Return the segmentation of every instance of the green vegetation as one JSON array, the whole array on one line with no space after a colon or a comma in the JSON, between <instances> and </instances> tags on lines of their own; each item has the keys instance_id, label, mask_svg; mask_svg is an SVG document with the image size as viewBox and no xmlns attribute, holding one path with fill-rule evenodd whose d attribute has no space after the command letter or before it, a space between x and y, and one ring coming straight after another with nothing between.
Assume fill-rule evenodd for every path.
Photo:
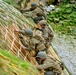
<instances>
[{"instance_id":1,"label":"green vegetation","mask_svg":"<svg viewBox=\"0 0 76 75\"><path fill-rule=\"evenodd\" d=\"M76 35L76 30L75 32L76 28L76 8L75 4L64 4L60 6L58 7L60 8L56 8L56 10L52 12L51 11L48 15L48 23L52 26L55 31L56 32L62 34L72 35Z\"/></svg>"},{"instance_id":2,"label":"green vegetation","mask_svg":"<svg viewBox=\"0 0 76 75\"><path fill-rule=\"evenodd\" d=\"M13 6L17 8L21 8L20 7L17 2L16 0L2 0Z\"/></svg>"},{"instance_id":3,"label":"green vegetation","mask_svg":"<svg viewBox=\"0 0 76 75\"><path fill-rule=\"evenodd\" d=\"M0 72L2 75L7 74L5 75L10 75L10 73L13 74L11 73L15 73L19 75L21 74L22 75L38 75L38 73L35 68L35 71L34 68L30 63L26 62L11 54L7 51L2 49L0 49ZM7 68L7 72L6 70ZM4 66L4 67L3 68L3 66Z\"/></svg>"},{"instance_id":4,"label":"green vegetation","mask_svg":"<svg viewBox=\"0 0 76 75\"><path fill-rule=\"evenodd\" d=\"M19 10L25 8L27 6L26 1L27 0L2 0L9 4L13 6Z\"/></svg>"}]
</instances>

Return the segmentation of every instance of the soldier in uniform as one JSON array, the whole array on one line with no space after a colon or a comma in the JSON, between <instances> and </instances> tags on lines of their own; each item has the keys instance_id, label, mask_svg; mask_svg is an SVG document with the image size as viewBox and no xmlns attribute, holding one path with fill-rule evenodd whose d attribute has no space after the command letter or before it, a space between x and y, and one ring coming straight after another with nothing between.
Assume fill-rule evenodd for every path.
<instances>
[{"instance_id":1,"label":"soldier in uniform","mask_svg":"<svg viewBox=\"0 0 76 75\"><path fill-rule=\"evenodd\" d=\"M44 75L61 75L63 68L61 66L61 62L55 58L47 54L46 56L46 53L43 51L42 51L38 53L36 57L36 59L39 65L35 66L39 71L44 70L44 72L45 70Z\"/></svg>"},{"instance_id":2,"label":"soldier in uniform","mask_svg":"<svg viewBox=\"0 0 76 75\"><path fill-rule=\"evenodd\" d=\"M41 20L45 19L45 13L43 9L39 7L37 3L36 2L32 2L31 7L32 8L24 9L23 12L30 11L30 14L24 14L24 16L29 17L31 17L34 21L36 24Z\"/></svg>"},{"instance_id":3,"label":"soldier in uniform","mask_svg":"<svg viewBox=\"0 0 76 75\"><path fill-rule=\"evenodd\" d=\"M30 29L28 28L24 30L18 31L17 29L16 32L18 32L30 38L28 40L28 45L26 47L26 42L25 44L23 38L22 41L23 39L22 43L24 47L24 49L30 51L35 50L36 55L33 56L36 56L39 51L46 51L47 49L45 45L45 41L43 37L41 35L39 31L36 31L34 32ZM35 34L34 35L34 33L35 33Z\"/></svg>"},{"instance_id":4,"label":"soldier in uniform","mask_svg":"<svg viewBox=\"0 0 76 75\"><path fill-rule=\"evenodd\" d=\"M43 32L43 36L46 41L46 46L49 47L50 46L54 36L54 32L52 28L47 24L46 20L41 20L39 23L39 24L41 27L41 31Z\"/></svg>"}]
</instances>

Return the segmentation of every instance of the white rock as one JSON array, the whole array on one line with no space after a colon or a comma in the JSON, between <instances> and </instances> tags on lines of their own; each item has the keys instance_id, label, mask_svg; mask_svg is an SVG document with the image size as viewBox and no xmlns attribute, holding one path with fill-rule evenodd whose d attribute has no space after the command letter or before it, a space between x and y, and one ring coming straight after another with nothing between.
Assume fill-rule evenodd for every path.
<instances>
[{"instance_id":1,"label":"white rock","mask_svg":"<svg viewBox=\"0 0 76 75\"><path fill-rule=\"evenodd\" d=\"M54 5L50 5L50 6L45 7L45 9L48 13L49 12L55 9L55 6Z\"/></svg>"}]
</instances>

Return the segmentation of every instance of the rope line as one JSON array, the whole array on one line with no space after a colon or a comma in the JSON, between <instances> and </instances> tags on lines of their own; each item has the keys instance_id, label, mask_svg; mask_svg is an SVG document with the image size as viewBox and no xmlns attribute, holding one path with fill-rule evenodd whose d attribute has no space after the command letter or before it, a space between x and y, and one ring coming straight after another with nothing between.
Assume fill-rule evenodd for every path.
<instances>
[{"instance_id":1,"label":"rope line","mask_svg":"<svg viewBox=\"0 0 76 75\"><path fill-rule=\"evenodd\" d=\"M21 43L16 39L17 36L15 36L13 31L13 36L11 35L12 34L12 31L11 30L8 30L8 25L7 26L4 26L0 23L2 27L7 31L5 32L2 30L2 34L5 37L5 40L2 39L1 40L3 40L7 45L9 49L9 52L10 52L10 49L16 56L21 57L24 60L28 61L27 57L29 55L29 52L26 52L26 55L23 54L21 51L21 47L22 46ZM10 37L8 37L9 40L8 40L9 43L11 43L11 46L8 45L6 42L6 40L9 33L10 36L13 38L13 40ZM20 48L17 47L17 45L16 44L14 44L14 41L16 41L20 45ZM31 60L32 63L34 62L32 61L32 57L29 56ZM17 53L14 51L15 50L17 51ZM14 47L14 46L16 46ZM18 48L16 49L16 48ZM15 48L16 47L16 48Z\"/></svg>"},{"instance_id":2,"label":"rope line","mask_svg":"<svg viewBox=\"0 0 76 75\"><path fill-rule=\"evenodd\" d=\"M8 29L8 25L6 28L5 40L7 39Z\"/></svg>"}]
</instances>

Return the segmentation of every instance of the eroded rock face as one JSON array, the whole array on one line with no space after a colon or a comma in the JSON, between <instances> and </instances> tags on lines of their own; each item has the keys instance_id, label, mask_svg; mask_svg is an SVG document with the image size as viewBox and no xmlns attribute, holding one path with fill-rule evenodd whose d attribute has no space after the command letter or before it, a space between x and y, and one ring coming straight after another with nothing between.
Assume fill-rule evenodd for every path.
<instances>
[{"instance_id":1,"label":"eroded rock face","mask_svg":"<svg viewBox=\"0 0 76 75\"><path fill-rule=\"evenodd\" d=\"M2 41L2 45L0 45L4 48L5 48L3 44L5 44L3 43L7 44L7 48L10 49L8 48L14 49L13 48L15 44L14 43L16 42L19 43L15 40L17 40L15 34L14 33L14 29L19 27L17 26L20 25L19 20L20 15L21 17L21 13L15 9L15 8L10 5L9 5L6 3L2 1L0 1L0 30L1 34L0 37L0 41ZM13 45L13 47L11 48L12 44L13 38L14 40Z\"/></svg>"},{"instance_id":2,"label":"eroded rock face","mask_svg":"<svg viewBox=\"0 0 76 75\"><path fill-rule=\"evenodd\" d=\"M14 29L24 29L28 27L33 27L29 22L23 15L22 17L22 14L12 6L8 4L3 1L0 0L0 49L1 47L4 51L6 49L10 51L8 52L10 52L18 57L22 58L23 60L28 61L33 64L36 64L35 58L31 57L29 52L28 52L23 49L22 50L22 45L18 36L18 33L16 33L15 34ZM19 72L17 70L13 69L14 71L12 72L10 71L12 67L13 66L9 67L11 63L10 61L7 61L5 62L5 60L6 59L3 60L2 58L3 62L4 62L6 63L7 62L7 64L5 66L5 68L3 67L4 68L0 68L0 74L2 75L7 74L5 75L10 75L11 72L12 75L16 75L15 71L16 73L16 71ZM28 75L27 72L25 74L25 70L23 74L22 73L22 71L18 73L18 75ZM36 73L36 72L32 73L32 72L31 70L31 75L34 75L34 74L35 73L35 74L36 75L38 75L38 73ZM4 69L6 70L10 72L6 73L8 72L2 73L5 71L2 69ZM0 65L2 67L3 64L1 62ZM18 66L17 68L19 69ZM1 56L0 58L1 60Z\"/></svg>"},{"instance_id":3,"label":"eroded rock face","mask_svg":"<svg viewBox=\"0 0 76 75\"><path fill-rule=\"evenodd\" d=\"M14 29L25 29L27 27L34 27L29 22L23 15L22 17L22 14L12 6L7 4L8 3L6 3L2 1L0 1L0 43L1 41L0 46L1 47L4 49L8 49L8 50L13 52L13 53L19 57L20 57L25 60L29 60L29 61L33 60L32 63L35 62L34 64L36 64L36 63L35 59L31 58L29 57L31 57L29 52L26 51L22 49L19 37L18 38L18 33L16 33L15 34Z\"/></svg>"},{"instance_id":4,"label":"eroded rock face","mask_svg":"<svg viewBox=\"0 0 76 75\"><path fill-rule=\"evenodd\" d=\"M55 49L62 60L68 69L72 74L72 75L76 75L76 36L72 36L68 35L70 36L62 35L63 36L59 35L55 35L55 40L54 38L53 45L54 49Z\"/></svg>"}]
</instances>

